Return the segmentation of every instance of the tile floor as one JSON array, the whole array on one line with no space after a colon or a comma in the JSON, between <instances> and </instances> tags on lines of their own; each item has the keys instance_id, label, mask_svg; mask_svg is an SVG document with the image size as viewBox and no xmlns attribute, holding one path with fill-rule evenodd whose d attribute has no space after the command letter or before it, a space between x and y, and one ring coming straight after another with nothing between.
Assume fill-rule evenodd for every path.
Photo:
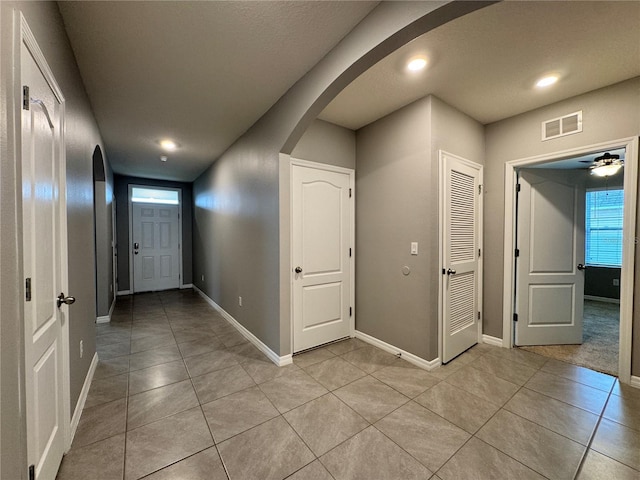
<instances>
[{"instance_id":1,"label":"tile floor","mask_svg":"<svg viewBox=\"0 0 640 480\"><path fill-rule=\"evenodd\" d=\"M435 479L636 479L640 479L640 390L619 385L612 377L523 351L478 345L448 364L429 373L354 338L294 357L294 364L278 369L229 325L224 319L192 291L175 291L119 298L111 324L97 325L97 347L100 359L71 450L64 458L57 480L135 480L216 480Z\"/></svg>"}]
</instances>

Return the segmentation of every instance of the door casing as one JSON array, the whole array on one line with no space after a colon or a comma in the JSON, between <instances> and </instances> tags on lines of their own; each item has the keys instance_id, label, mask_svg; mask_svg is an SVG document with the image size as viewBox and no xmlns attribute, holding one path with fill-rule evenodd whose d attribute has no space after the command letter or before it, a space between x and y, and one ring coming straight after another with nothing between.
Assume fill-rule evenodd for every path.
<instances>
[{"instance_id":1,"label":"door casing","mask_svg":"<svg viewBox=\"0 0 640 480\"><path fill-rule=\"evenodd\" d=\"M479 178L480 188L483 189L483 184L484 166L475 162L460 157L440 149L439 154L439 190L438 194L439 202L438 230L439 234L439 269L444 267L445 255L445 240L444 242L445 228L444 222L445 214L445 195L446 189L445 166L445 156L451 157L461 162L474 168L479 168ZM480 314L478 321L478 343L482 343L483 322L484 318L483 313L483 263L484 259L483 236L484 223L483 210L483 199L484 189L478 199L478 210L479 214L478 223L478 245L482 253L478 259L477 278L478 278L477 291L477 307ZM444 329L444 300L446 276L439 271L440 280L438 284L439 291L438 296L438 359L442 363L443 355Z\"/></svg>"},{"instance_id":2,"label":"door casing","mask_svg":"<svg viewBox=\"0 0 640 480\"><path fill-rule=\"evenodd\" d=\"M353 309L350 319L350 337L354 337L355 333L355 320L356 316L355 299L355 260L356 256L355 245L355 171L351 169L299 159L294 158L290 158L289 167L289 191L293 192L293 166L300 166L320 170L345 174L349 175L349 183L352 194L352 200L350 203L350 243L352 246L352 254L350 258L350 295L349 302ZM292 266L293 264L293 248L290 248L289 265L290 313L291 311L290 326L290 352L294 352L294 323L293 319L294 305L294 274ZM289 215L289 245L293 245L293 215ZM293 195L290 196L290 212L293 212Z\"/></svg>"},{"instance_id":3,"label":"door casing","mask_svg":"<svg viewBox=\"0 0 640 480\"><path fill-rule=\"evenodd\" d=\"M618 377L622 383L631 382L631 365L635 248L636 215L638 162L638 137L630 137L592 145L559 151L547 154L505 162L505 194L503 278L503 330L502 347L513 348L514 279L515 262L513 254L515 247L515 226L516 222L515 197L516 168L546 163L566 158L575 157L595 152L622 148L626 149L624 169L624 189L623 248L623 261L621 273L619 360Z\"/></svg>"},{"instance_id":4,"label":"door casing","mask_svg":"<svg viewBox=\"0 0 640 480\"><path fill-rule=\"evenodd\" d=\"M60 132L59 141L57 146L59 158L58 187L59 200L58 205L58 218L60 230L59 236L60 278L60 288L69 295L67 212L66 187L66 154L64 133L65 129L65 98L22 12L15 10L14 15L14 56L13 63L14 67L13 82L16 86L14 99L15 111L14 125L20 129L22 124L22 76L21 47L23 43L32 55L44 78L49 85L59 103L59 124L55 126ZM70 449L72 440L71 415L69 348L69 320L67 314L66 321L61 322L62 387L63 415L62 422L65 452ZM16 132L15 138L16 165L22 165L22 153L21 132ZM24 269L23 258L24 250L22 242L18 243L18 252L20 277L24 279ZM24 308L21 308L21 340L23 359L24 363L25 330L24 325L25 317ZM19 380L23 389L26 380L23 368ZM22 219L22 204L20 200L18 217ZM21 407L25 408L25 399L21 399ZM22 191L17 191L20 199Z\"/></svg>"},{"instance_id":5,"label":"door casing","mask_svg":"<svg viewBox=\"0 0 640 480\"><path fill-rule=\"evenodd\" d=\"M129 236L128 248L129 264L129 293L134 294L134 271L133 234L133 205L131 200L132 196L132 190L134 187L176 191L178 192L179 222L179 270L180 279L179 280L179 288L184 288L183 259L183 237L182 233L183 223L182 198L182 190L178 188L163 187L148 185L129 184L128 189L128 215L129 220L128 224Z\"/></svg>"}]
</instances>

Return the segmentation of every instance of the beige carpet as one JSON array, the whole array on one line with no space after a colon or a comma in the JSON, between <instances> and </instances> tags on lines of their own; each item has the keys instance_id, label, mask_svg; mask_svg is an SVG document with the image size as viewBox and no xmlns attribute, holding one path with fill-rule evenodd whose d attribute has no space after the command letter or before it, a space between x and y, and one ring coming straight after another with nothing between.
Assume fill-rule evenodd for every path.
<instances>
[{"instance_id":1,"label":"beige carpet","mask_svg":"<svg viewBox=\"0 0 640 480\"><path fill-rule=\"evenodd\" d=\"M528 346L520 348L545 356L613 375L617 375L618 369L619 333L619 305L589 300L585 300L583 328L583 345L575 345Z\"/></svg>"}]
</instances>

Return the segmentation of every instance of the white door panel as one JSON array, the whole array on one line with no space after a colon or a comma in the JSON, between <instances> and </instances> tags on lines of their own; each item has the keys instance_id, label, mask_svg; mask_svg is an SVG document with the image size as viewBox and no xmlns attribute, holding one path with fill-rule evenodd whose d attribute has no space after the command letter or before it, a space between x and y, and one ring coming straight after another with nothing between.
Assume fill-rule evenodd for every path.
<instances>
[{"instance_id":1,"label":"white door panel","mask_svg":"<svg viewBox=\"0 0 640 480\"><path fill-rule=\"evenodd\" d=\"M518 216L517 247L520 253L516 260L517 270L516 297L516 345L582 344L582 327L584 284L584 272L578 269L576 265L584 263L584 213L585 191L580 182L561 172L538 170L522 170L520 174L518 200Z\"/></svg>"},{"instance_id":2,"label":"white door panel","mask_svg":"<svg viewBox=\"0 0 640 480\"><path fill-rule=\"evenodd\" d=\"M444 203L442 210L442 226L443 255L442 314L442 360L445 364L478 342L480 325L479 316L479 300L481 284L480 263L482 204L480 190L482 179L482 166L459 158L441 151L442 183Z\"/></svg>"},{"instance_id":3,"label":"white door panel","mask_svg":"<svg viewBox=\"0 0 640 480\"><path fill-rule=\"evenodd\" d=\"M132 206L133 269L134 277L134 292L154 291L179 288L180 280L179 266L180 262L179 233L179 205L149 204L134 202Z\"/></svg>"},{"instance_id":4,"label":"white door panel","mask_svg":"<svg viewBox=\"0 0 640 480\"><path fill-rule=\"evenodd\" d=\"M351 331L350 311L351 267L349 252L351 233L351 205L349 196L350 178L349 174L295 165L292 169L293 257L293 266L302 269L298 274L294 272L293 287L294 353L350 335Z\"/></svg>"},{"instance_id":5,"label":"white door panel","mask_svg":"<svg viewBox=\"0 0 640 480\"><path fill-rule=\"evenodd\" d=\"M30 284L30 295L25 298L25 374L28 463L34 466L36 479L46 480L55 478L64 450L64 396L62 330L63 316L56 303L56 297L64 289L62 270L66 257L61 236L67 225L62 223L60 189L61 153L61 103L42 74L28 47L23 42L21 53L21 84L29 86L28 103L30 108L22 110L22 169L24 274Z\"/></svg>"}]
</instances>

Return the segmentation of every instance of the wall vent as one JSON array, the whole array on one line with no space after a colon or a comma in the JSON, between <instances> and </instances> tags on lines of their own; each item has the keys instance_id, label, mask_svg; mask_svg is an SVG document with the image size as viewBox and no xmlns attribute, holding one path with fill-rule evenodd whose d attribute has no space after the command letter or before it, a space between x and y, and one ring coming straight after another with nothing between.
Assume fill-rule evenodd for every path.
<instances>
[{"instance_id":1,"label":"wall vent","mask_svg":"<svg viewBox=\"0 0 640 480\"><path fill-rule=\"evenodd\" d=\"M542 141L544 141L576 133L582 132L582 111L578 111L567 115L542 122Z\"/></svg>"}]
</instances>

